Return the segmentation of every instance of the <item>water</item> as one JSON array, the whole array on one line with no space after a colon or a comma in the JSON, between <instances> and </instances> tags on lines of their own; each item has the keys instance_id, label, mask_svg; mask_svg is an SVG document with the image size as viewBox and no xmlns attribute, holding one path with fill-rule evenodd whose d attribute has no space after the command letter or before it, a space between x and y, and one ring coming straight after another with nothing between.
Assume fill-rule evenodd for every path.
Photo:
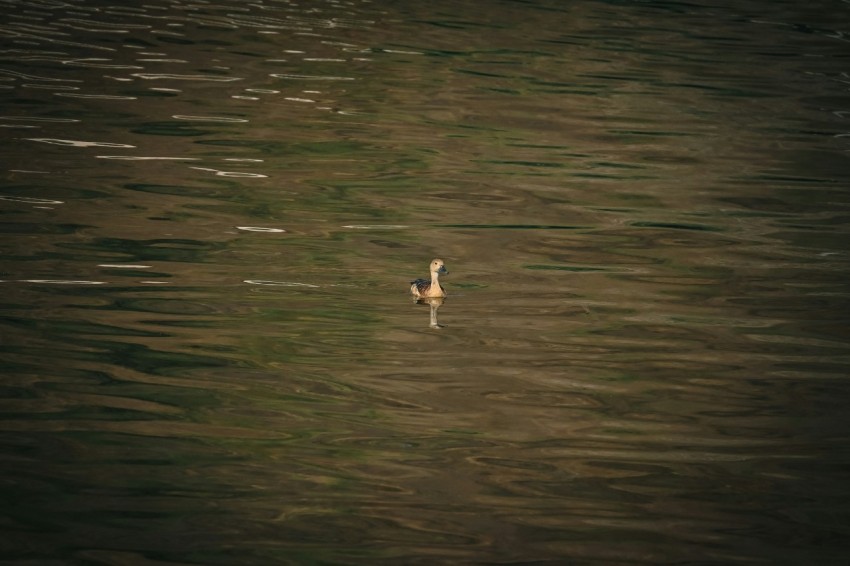
<instances>
[{"instance_id":1,"label":"water","mask_svg":"<svg viewBox=\"0 0 850 566\"><path fill-rule=\"evenodd\" d=\"M839 564L848 551L850 351L847 299L850 151L846 2L490 1L469 6L446 2L152 2L140 4L8 0L0 33L2 280L2 495L0 555L13 564L411 564L466 563L637 564ZM446 260L448 297L443 304L415 304L407 294L408 280L424 276L433 256Z\"/></svg>"}]
</instances>

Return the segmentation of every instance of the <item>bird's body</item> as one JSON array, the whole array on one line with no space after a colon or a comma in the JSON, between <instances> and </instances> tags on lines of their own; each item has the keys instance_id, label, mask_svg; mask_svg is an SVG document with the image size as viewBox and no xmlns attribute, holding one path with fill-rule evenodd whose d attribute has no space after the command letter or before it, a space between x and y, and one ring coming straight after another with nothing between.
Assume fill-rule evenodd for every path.
<instances>
[{"instance_id":1,"label":"bird's body","mask_svg":"<svg viewBox=\"0 0 850 566\"><path fill-rule=\"evenodd\" d=\"M443 261L440 259L434 259L430 265L430 280L426 279L417 279L411 282L410 292L413 296L419 298L430 298L445 297L447 292L440 286L439 279L439 274L448 274Z\"/></svg>"}]
</instances>

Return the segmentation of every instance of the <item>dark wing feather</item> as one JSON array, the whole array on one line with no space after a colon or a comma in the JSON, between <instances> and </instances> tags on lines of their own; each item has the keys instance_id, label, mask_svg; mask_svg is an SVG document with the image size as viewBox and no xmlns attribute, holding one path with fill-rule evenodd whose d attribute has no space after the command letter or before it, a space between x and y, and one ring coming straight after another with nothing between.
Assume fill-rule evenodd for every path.
<instances>
[{"instance_id":1,"label":"dark wing feather","mask_svg":"<svg viewBox=\"0 0 850 566\"><path fill-rule=\"evenodd\" d=\"M431 284L430 280L424 279L415 279L417 280L411 281L411 285L415 285L419 293L422 294L426 292L430 289Z\"/></svg>"}]
</instances>

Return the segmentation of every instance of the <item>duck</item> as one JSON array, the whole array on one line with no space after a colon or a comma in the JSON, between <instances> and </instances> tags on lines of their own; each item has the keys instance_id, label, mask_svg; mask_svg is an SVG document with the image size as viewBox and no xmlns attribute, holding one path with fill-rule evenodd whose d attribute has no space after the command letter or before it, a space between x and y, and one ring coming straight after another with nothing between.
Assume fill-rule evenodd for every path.
<instances>
[{"instance_id":1,"label":"duck","mask_svg":"<svg viewBox=\"0 0 850 566\"><path fill-rule=\"evenodd\" d=\"M424 279L417 279L411 282L410 291L413 296L419 298L440 298L446 296L446 291L440 286L439 279L440 274L448 274L442 259L437 258L432 260L430 264L430 280Z\"/></svg>"}]
</instances>

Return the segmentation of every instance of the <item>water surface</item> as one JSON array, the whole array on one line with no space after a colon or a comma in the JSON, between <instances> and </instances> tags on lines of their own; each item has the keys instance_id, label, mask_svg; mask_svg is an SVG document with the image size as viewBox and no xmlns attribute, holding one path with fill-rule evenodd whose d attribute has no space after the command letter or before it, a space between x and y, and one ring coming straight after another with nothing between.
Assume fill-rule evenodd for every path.
<instances>
[{"instance_id":1,"label":"water surface","mask_svg":"<svg viewBox=\"0 0 850 566\"><path fill-rule=\"evenodd\" d=\"M0 53L2 368L0 404L3 477L0 552L12 564L424 564L447 563L656 564L839 564L846 554L848 533L848 266L850 199L847 4L842 2L490 1L467 6L446 2L150 2L136 7L98 1L8 2ZM446 260L448 297L441 305L416 304L407 294L408 280L424 276L433 256Z\"/></svg>"}]
</instances>

